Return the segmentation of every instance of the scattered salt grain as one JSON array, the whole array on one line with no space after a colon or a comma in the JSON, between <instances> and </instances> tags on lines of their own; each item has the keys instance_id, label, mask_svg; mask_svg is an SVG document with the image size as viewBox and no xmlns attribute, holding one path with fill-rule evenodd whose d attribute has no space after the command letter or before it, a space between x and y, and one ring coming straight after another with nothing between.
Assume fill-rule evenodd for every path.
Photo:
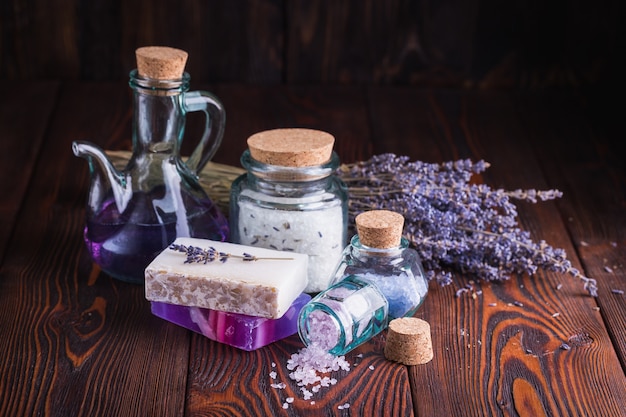
<instances>
[{"instance_id":1,"label":"scattered salt grain","mask_svg":"<svg viewBox=\"0 0 626 417\"><path fill-rule=\"evenodd\" d=\"M369 368L370 370L374 370L376 368L372 365L370 365Z\"/></svg>"},{"instance_id":2,"label":"scattered salt grain","mask_svg":"<svg viewBox=\"0 0 626 417\"><path fill-rule=\"evenodd\" d=\"M612 267L611 269L609 266L604 266L604 268L605 272L609 273L613 273Z\"/></svg>"},{"instance_id":3,"label":"scattered salt grain","mask_svg":"<svg viewBox=\"0 0 626 417\"><path fill-rule=\"evenodd\" d=\"M621 295L625 293L624 292L623 290L616 289L612 289L611 291L612 293Z\"/></svg>"},{"instance_id":4,"label":"scattered salt grain","mask_svg":"<svg viewBox=\"0 0 626 417\"><path fill-rule=\"evenodd\" d=\"M341 410L350 408L350 404L348 403L344 403L346 404L340 405L339 404L338 409Z\"/></svg>"},{"instance_id":5,"label":"scattered salt grain","mask_svg":"<svg viewBox=\"0 0 626 417\"><path fill-rule=\"evenodd\" d=\"M337 384L338 380L325 374L342 370L349 371L350 367L344 356L336 356L329 353L318 345L312 344L296 353L292 354L286 366L290 372L289 376L292 380L296 381L302 393L302 398L307 401L311 399L314 393L318 393L323 388L327 388ZM271 388L282 389L286 388L286 383L270 383ZM283 404L283 408L287 409L289 405L296 400L292 397L288 397ZM273 370L269 375L273 379L277 378L277 373ZM275 367L274 362L271 367ZM316 403L311 400L311 404Z\"/></svg>"}]
</instances>

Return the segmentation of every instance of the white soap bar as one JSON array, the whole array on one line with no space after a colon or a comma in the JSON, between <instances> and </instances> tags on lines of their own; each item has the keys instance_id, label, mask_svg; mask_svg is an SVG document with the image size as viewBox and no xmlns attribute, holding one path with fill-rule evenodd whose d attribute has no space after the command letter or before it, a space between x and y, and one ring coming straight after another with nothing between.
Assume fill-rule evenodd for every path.
<instances>
[{"instance_id":1,"label":"white soap bar","mask_svg":"<svg viewBox=\"0 0 626 417\"><path fill-rule=\"evenodd\" d=\"M185 263L187 257L185 253L167 248L149 264L145 271L145 291L147 300L180 305L199 307L228 312L275 319L282 316L307 285L308 256L304 254L272 250L236 244L191 238L177 238L173 244L198 247L205 250L210 248L236 256L242 256L246 253L260 259L252 261L231 257L224 262L217 260L206 263Z\"/></svg>"}]
</instances>

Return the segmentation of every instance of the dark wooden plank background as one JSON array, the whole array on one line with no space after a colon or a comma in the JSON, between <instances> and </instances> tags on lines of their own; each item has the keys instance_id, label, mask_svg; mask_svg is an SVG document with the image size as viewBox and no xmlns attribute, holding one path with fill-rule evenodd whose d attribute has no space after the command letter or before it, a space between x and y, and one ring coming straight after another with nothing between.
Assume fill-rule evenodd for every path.
<instances>
[{"instance_id":1,"label":"dark wooden plank background","mask_svg":"<svg viewBox=\"0 0 626 417\"><path fill-rule=\"evenodd\" d=\"M165 323L151 316L141 288L107 278L89 260L81 239L88 182L86 163L70 154L70 141L87 138L108 149L130 149L131 100L126 82L136 47L158 43L187 49L193 89L211 90L224 102L228 115L225 139L214 160L238 166L247 136L263 129L291 126L319 128L335 134L341 161L350 162L388 151L435 163L459 158L486 159L493 165L480 179L497 188L559 188L566 198L536 205L520 204L521 227L567 251L575 266L599 280L599 298L584 297L579 283L566 276L543 271L536 278L514 277L505 285L480 284L481 298L455 297L455 290L468 282L461 274L450 287L431 286L431 293L417 315L431 322L436 356L430 364L409 369L383 360L384 334L359 349L361 363L327 396L320 396L314 415L333 415L342 399L353 404L352 413L374 412L410 415L622 415L626 401L626 303L612 289L624 289L626 175L620 143L625 138L621 101L624 42L618 35L624 8L620 2L455 0L323 1L254 0L206 1L7 0L0 3L0 80L0 121L0 177L0 212L0 352L11 352L0 360L0 411L15 415L277 415L286 396L299 396L295 385L282 392L267 388L272 361L277 364L281 380L289 382L283 364L300 346L297 336L248 355ZM202 119L189 114L188 138L201 127ZM187 154L194 141L186 141L182 152ZM389 385L401 395L388 396Z\"/></svg>"},{"instance_id":2,"label":"dark wooden plank background","mask_svg":"<svg viewBox=\"0 0 626 417\"><path fill-rule=\"evenodd\" d=\"M5 0L0 7L0 78L15 80L41 79L122 80L134 66L134 49L146 45L169 45L187 50L190 54L188 69L194 79L201 82L270 83L361 83L433 85L466 88L533 88L610 85L621 78L624 68L619 50L624 48L623 38L618 36L623 19L622 3L617 0L594 2L575 0L502 2L497 0L387 0L383 2L374 0L233 0L229 1L167 0Z\"/></svg>"}]
</instances>

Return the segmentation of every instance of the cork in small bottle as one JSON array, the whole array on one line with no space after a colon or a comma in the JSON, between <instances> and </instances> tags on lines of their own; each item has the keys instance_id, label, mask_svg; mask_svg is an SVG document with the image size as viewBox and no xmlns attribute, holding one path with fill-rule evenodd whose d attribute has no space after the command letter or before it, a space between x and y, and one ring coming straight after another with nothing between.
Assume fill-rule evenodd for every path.
<instances>
[{"instance_id":1,"label":"cork in small bottle","mask_svg":"<svg viewBox=\"0 0 626 417\"><path fill-rule=\"evenodd\" d=\"M332 135L326 132L312 129L298 128L284 128L259 132L249 137L247 143L252 158L264 164L287 167L309 167L324 164L330 160L335 139Z\"/></svg>"},{"instance_id":2,"label":"cork in small bottle","mask_svg":"<svg viewBox=\"0 0 626 417\"><path fill-rule=\"evenodd\" d=\"M188 55L185 51L174 48L162 46L147 46L136 49L137 70L140 76L157 80L176 80L182 78L184 71Z\"/></svg>"},{"instance_id":3,"label":"cork in small bottle","mask_svg":"<svg viewBox=\"0 0 626 417\"><path fill-rule=\"evenodd\" d=\"M357 231L361 244L372 248L387 249L400 246L404 222L404 218L401 214L387 210L372 210L360 214L356 216L355 220Z\"/></svg>"},{"instance_id":4,"label":"cork in small bottle","mask_svg":"<svg viewBox=\"0 0 626 417\"><path fill-rule=\"evenodd\" d=\"M429 323L421 319L413 317L405 317L392 320L389 325L386 342L384 349L384 355L389 360L401 363L405 365L418 365L430 362L433 358L433 352L430 328Z\"/></svg>"}]
</instances>

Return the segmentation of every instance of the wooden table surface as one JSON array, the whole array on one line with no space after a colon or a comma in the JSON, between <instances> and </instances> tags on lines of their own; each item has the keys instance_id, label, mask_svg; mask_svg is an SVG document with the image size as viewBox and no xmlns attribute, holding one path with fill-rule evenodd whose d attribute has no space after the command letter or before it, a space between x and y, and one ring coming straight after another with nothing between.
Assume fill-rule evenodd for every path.
<instances>
[{"instance_id":1,"label":"wooden table surface","mask_svg":"<svg viewBox=\"0 0 626 417\"><path fill-rule=\"evenodd\" d=\"M333 374L338 384L315 395L313 405L303 400L295 383L287 377L286 360L303 346L296 335L249 353L210 340L152 316L141 286L114 281L92 264L83 243L84 210L89 184L87 162L72 155L70 143L78 139L89 139L107 149L130 149L131 95L126 83L93 84L45 81L20 84L0 83L0 412L0 416L270 416L274 415L433 416L626 416L626 294L626 208L626 178L620 144L626 136L617 113L578 93L522 93L433 90L393 87L192 85L192 89L212 90L223 102L228 114L224 143L213 160L237 166L248 136L257 131L284 126L312 127L332 132L337 138L336 149L344 163L362 160L379 153L392 152L428 162L442 162L460 158L483 159L493 164L479 179L495 188L558 188L565 195L556 201L519 205L519 223L537 239L566 250L574 265L598 281L599 296L589 297L578 280L558 273L540 271L535 277L515 276L503 284L474 283L482 292L478 297L455 293L472 278L455 273L454 283L443 288L432 282L427 300L415 315L430 322L435 356L429 364L407 367L384 360L384 333L347 355L353 369ZM202 121L189 116L190 135ZM280 391L269 384L281 381L288 385ZM296 397L288 409L282 409L287 397Z\"/></svg>"}]
</instances>

